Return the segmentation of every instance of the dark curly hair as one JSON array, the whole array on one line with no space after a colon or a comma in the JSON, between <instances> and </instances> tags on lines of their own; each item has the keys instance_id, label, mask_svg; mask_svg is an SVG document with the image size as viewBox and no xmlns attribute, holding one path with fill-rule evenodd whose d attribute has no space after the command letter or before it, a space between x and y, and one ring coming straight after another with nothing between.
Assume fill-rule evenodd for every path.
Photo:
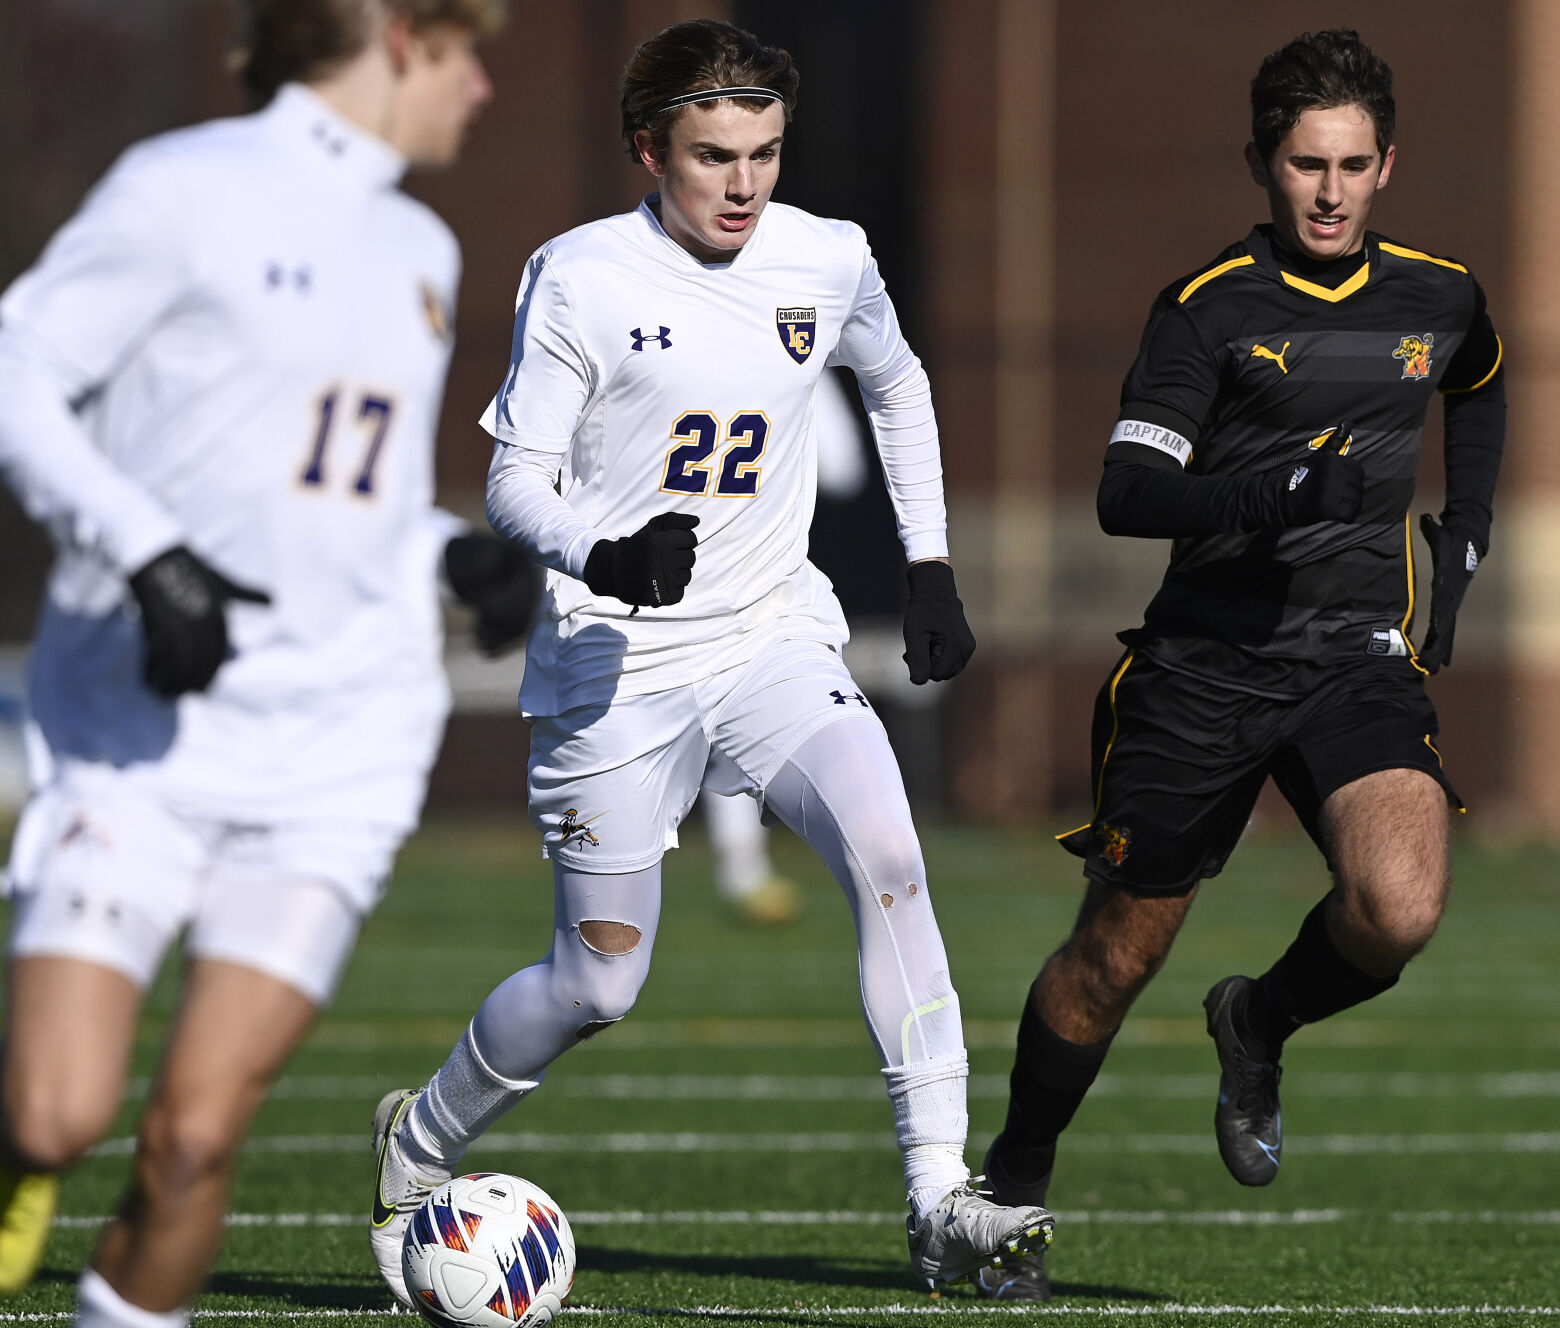
<instances>
[{"instance_id":1,"label":"dark curly hair","mask_svg":"<svg viewBox=\"0 0 1560 1328\"><path fill-rule=\"evenodd\" d=\"M623 140L632 159L639 160L633 137L639 130L649 130L657 156L665 156L672 124L684 108L662 111L668 101L689 93L727 87L763 87L779 95L788 123L795 108L799 74L788 51L762 43L755 35L728 23L707 18L673 24L641 44L632 55L623 74L621 103ZM754 110L773 104L766 98L742 97L729 99Z\"/></svg>"},{"instance_id":2,"label":"dark curly hair","mask_svg":"<svg viewBox=\"0 0 1560 1328\"><path fill-rule=\"evenodd\" d=\"M1332 29L1301 35L1264 59L1251 84L1252 138L1264 162L1270 162L1280 142L1295 126L1305 110L1357 105L1368 114L1374 124L1378 151L1384 156L1396 130L1391 68L1351 29Z\"/></svg>"}]
</instances>

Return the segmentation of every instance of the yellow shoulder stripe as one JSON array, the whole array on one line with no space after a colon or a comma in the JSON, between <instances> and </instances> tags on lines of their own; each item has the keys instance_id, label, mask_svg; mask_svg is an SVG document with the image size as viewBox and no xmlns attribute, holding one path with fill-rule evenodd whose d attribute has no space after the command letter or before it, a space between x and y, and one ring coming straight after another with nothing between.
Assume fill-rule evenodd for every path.
<instances>
[{"instance_id":1,"label":"yellow shoulder stripe","mask_svg":"<svg viewBox=\"0 0 1560 1328\"><path fill-rule=\"evenodd\" d=\"M1501 366L1503 359L1503 345L1497 333L1497 358L1487 374L1476 383L1466 388L1441 388L1443 395L1471 393L1478 390L1487 384L1495 375Z\"/></svg>"},{"instance_id":2,"label":"yellow shoulder stripe","mask_svg":"<svg viewBox=\"0 0 1560 1328\"><path fill-rule=\"evenodd\" d=\"M1379 249L1400 257L1431 263L1466 274L1468 270L1464 265L1450 260L1436 257L1429 254L1384 241L1379 241Z\"/></svg>"},{"instance_id":3,"label":"yellow shoulder stripe","mask_svg":"<svg viewBox=\"0 0 1560 1328\"><path fill-rule=\"evenodd\" d=\"M1331 289L1303 279L1285 271L1281 271L1282 280L1291 287L1325 301L1336 303L1348 297L1365 285L1369 277L1369 262L1368 257L1358 270L1348 279L1336 288Z\"/></svg>"},{"instance_id":4,"label":"yellow shoulder stripe","mask_svg":"<svg viewBox=\"0 0 1560 1328\"><path fill-rule=\"evenodd\" d=\"M1185 286L1178 296L1178 303L1183 303L1203 285L1231 270L1256 263L1254 256L1247 255L1229 260L1214 267L1195 278Z\"/></svg>"}]
</instances>

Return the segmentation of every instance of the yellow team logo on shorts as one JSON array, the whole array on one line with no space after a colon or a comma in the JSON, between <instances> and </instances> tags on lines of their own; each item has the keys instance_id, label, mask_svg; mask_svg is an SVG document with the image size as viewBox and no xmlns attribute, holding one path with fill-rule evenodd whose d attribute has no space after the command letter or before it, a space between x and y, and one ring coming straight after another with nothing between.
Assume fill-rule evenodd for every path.
<instances>
[{"instance_id":1,"label":"yellow team logo on shorts","mask_svg":"<svg viewBox=\"0 0 1560 1328\"><path fill-rule=\"evenodd\" d=\"M1097 837L1101 842L1101 855L1111 866L1120 867L1129 854L1131 842L1131 833L1129 829L1100 822L1095 831Z\"/></svg>"},{"instance_id":2,"label":"yellow team logo on shorts","mask_svg":"<svg viewBox=\"0 0 1560 1328\"><path fill-rule=\"evenodd\" d=\"M566 845L573 841L582 846L599 846L600 841L596 835L589 827L596 820L600 819L601 813L581 823L576 818L580 815L577 808L569 808L559 822L558 829L561 839L561 846Z\"/></svg>"},{"instance_id":3,"label":"yellow team logo on shorts","mask_svg":"<svg viewBox=\"0 0 1560 1328\"><path fill-rule=\"evenodd\" d=\"M816 307L794 307L776 309L777 328L782 346L797 364L805 363L812 351L816 327Z\"/></svg>"},{"instance_id":4,"label":"yellow team logo on shorts","mask_svg":"<svg viewBox=\"0 0 1560 1328\"><path fill-rule=\"evenodd\" d=\"M1401 379L1428 379L1432 362L1430 353L1434 343L1433 333L1426 332L1423 336L1411 335L1403 337L1398 348L1392 352L1393 358L1403 361Z\"/></svg>"}]
</instances>

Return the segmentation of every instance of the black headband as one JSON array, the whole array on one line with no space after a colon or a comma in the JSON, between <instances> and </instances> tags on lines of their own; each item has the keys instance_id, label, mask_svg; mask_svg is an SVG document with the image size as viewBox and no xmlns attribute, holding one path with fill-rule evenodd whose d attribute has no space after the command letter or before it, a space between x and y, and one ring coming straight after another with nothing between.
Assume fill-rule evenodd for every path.
<instances>
[{"instance_id":1,"label":"black headband","mask_svg":"<svg viewBox=\"0 0 1560 1328\"><path fill-rule=\"evenodd\" d=\"M783 103L784 99L782 95L770 89L761 87L730 87L711 89L685 94L672 99L655 113L659 114L688 105L714 100L738 97L748 97L761 98Z\"/></svg>"}]
</instances>

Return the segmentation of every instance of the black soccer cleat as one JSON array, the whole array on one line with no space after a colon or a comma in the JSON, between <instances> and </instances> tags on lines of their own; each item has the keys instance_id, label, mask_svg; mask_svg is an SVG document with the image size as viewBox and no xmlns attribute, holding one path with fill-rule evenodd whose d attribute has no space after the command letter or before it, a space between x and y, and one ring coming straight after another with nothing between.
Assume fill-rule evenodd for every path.
<instances>
[{"instance_id":1,"label":"black soccer cleat","mask_svg":"<svg viewBox=\"0 0 1560 1328\"><path fill-rule=\"evenodd\" d=\"M1045 1265L1045 1249L1039 1248L1005 1257L1001 1263L985 1265L970 1279L980 1297L1010 1302L1036 1302L1049 1300L1053 1294ZM1038 1182L1026 1183L1015 1177L1004 1162L1002 1154L1003 1135L999 1134L986 1153L984 1185L998 1202L1008 1205L1028 1204L1044 1207L1051 1176L1049 1170Z\"/></svg>"},{"instance_id":2,"label":"black soccer cleat","mask_svg":"<svg viewBox=\"0 0 1560 1328\"><path fill-rule=\"evenodd\" d=\"M1260 1186L1270 1184L1277 1176L1282 1145L1282 1126L1278 1090L1281 1070L1276 1056L1242 1030L1246 1026L1245 1012L1254 980L1244 976L1230 976L1215 984L1204 999L1208 1032L1215 1042L1221 1070L1215 1127L1220 1155L1233 1177L1243 1185Z\"/></svg>"}]
</instances>

